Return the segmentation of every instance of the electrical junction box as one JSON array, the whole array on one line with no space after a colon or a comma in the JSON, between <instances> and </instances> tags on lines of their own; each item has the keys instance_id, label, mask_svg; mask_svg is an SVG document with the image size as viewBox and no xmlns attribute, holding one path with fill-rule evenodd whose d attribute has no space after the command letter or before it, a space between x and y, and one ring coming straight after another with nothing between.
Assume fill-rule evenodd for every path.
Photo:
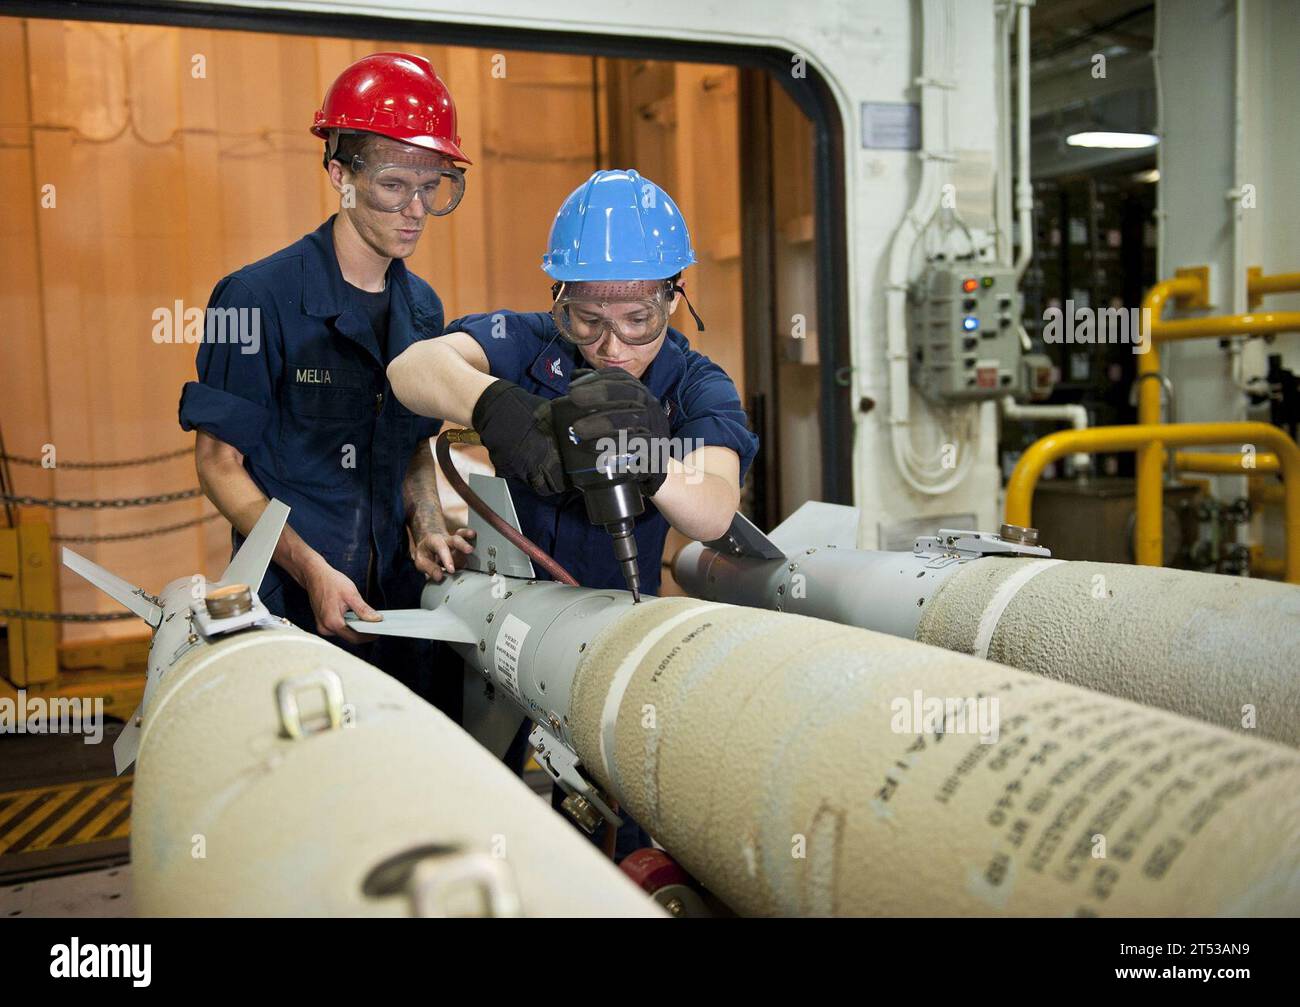
<instances>
[{"instance_id":1,"label":"electrical junction box","mask_svg":"<svg viewBox=\"0 0 1300 1007\"><path fill-rule=\"evenodd\" d=\"M1047 355L1039 353L1026 353L1020 358L1023 376L1022 389L1025 398L1032 402L1042 401L1050 397L1055 385L1054 365Z\"/></svg>"},{"instance_id":2,"label":"electrical junction box","mask_svg":"<svg viewBox=\"0 0 1300 1007\"><path fill-rule=\"evenodd\" d=\"M1026 386L1032 372L1022 366L1022 346L1020 340L1021 306L1014 267L982 263L936 263L929 266L914 289L910 352L912 381L928 399L938 402L975 401L1012 395L1022 399L1032 390Z\"/></svg>"}]
</instances>

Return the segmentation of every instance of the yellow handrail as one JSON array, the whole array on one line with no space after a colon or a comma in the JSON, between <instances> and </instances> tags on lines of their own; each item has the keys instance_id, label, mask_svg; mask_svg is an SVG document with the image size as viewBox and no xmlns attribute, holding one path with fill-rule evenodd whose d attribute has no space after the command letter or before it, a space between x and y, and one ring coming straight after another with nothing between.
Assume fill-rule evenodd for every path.
<instances>
[{"instance_id":1,"label":"yellow handrail","mask_svg":"<svg viewBox=\"0 0 1300 1007\"><path fill-rule=\"evenodd\" d=\"M1166 320L1157 321L1153 313L1151 325L1154 341L1167 341L1196 338L1225 338L1237 335L1264 335L1300 329L1300 312L1255 312L1236 315Z\"/></svg>"},{"instance_id":2,"label":"yellow handrail","mask_svg":"<svg viewBox=\"0 0 1300 1007\"><path fill-rule=\"evenodd\" d=\"M1174 298L1185 302L1188 307L1208 307L1208 269L1180 269L1174 278L1160 281L1151 288L1143 302L1144 318L1149 319L1145 350L1138 357L1138 425L1160 426L1160 390L1158 381L1144 380L1144 375L1158 375L1160 370L1159 343L1168 340L1227 336L1244 334L1259 335L1300 329L1300 312L1272 312L1173 320L1163 320L1161 316L1168 299ZM1174 443L1158 437L1150 437L1138 446L1135 469L1137 506L1135 554L1138 564L1160 566L1163 559L1163 527L1164 443ZM1256 277L1256 285L1267 279L1275 284L1270 289L1281 289L1289 274L1277 274L1283 279ZM1300 545L1300 528L1295 535L1288 526L1288 549L1294 540ZM1181 443L1230 443L1233 438L1223 441L1194 441ZM1295 486L1288 486L1288 492L1300 492ZM1220 426L1215 424L1195 424L1187 426Z\"/></svg>"},{"instance_id":3,"label":"yellow handrail","mask_svg":"<svg viewBox=\"0 0 1300 1007\"><path fill-rule=\"evenodd\" d=\"M1187 300L1195 298L1203 305L1205 296L1204 283L1202 275L1190 273L1156 283L1144 298L1142 318L1150 320L1144 353L1138 354L1138 425L1158 425L1161 419L1159 382L1145 379L1146 375L1159 376L1160 362L1155 332L1165 305L1170 298ZM1162 497L1164 459L1160 442L1147 440L1138 450L1135 465L1135 478L1137 498L1136 530L1137 534L1136 558L1138 563L1158 566L1163 560L1162 498L1157 504L1152 519L1142 505L1145 498L1149 498L1153 484L1161 488L1156 491ZM1144 543L1154 543L1156 547L1154 565Z\"/></svg>"},{"instance_id":4,"label":"yellow handrail","mask_svg":"<svg viewBox=\"0 0 1300 1007\"><path fill-rule=\"evenodd\" d=\"M1228 453L1190 452L1179 451L1175 453L1175 468L1181 471L1213 474L1250 476L1280 472L1280 463L1276 455L1269 453L1250 455Z\"/></svg>"},{"instance_id":5,"label":"yellow handrail","mask_svg":"<svg viewBox=\"0 0 1300 1007\"><path fill-rule=\"evenodd\" d=\"M1300 272L1263 275L1261 267L1255 266L1247 268L1248 307L1253 310L1257 307L1263 296L1267 294L1300 291Z\"/></svg>"},{"instance_id":6,"label":"yellow handrail","mask_svg":"<svg viewBox=\"0 0 1300 1007\"><path fill-rule=\"evenodd\" d=\"M1285 580L1300 585L1300 447L1280 428L1260 422L1230 422L1222 423L1147 424L1055 431L1038 440L1024 452L1011 476L1006 492L1006 522L1031 527L1033 491L1046 465L1068 454L1131 451L1153 455L1157 460L1155 476L1157 481L1156 505L1158 518L1163 507L1163 485L1159 462L1163 447L1236 443L1269 448L1277 457L1284 480ZM1161 566L1163 545L1159 521L1154 544L1157 551L1154 562L1143 561L1142 521L1144 501L1140 482L1138 486L1138 524L1136 550L1139 564ZM1144 543L1148 554L1152 543Z\"/></svg>"}]
</instances>

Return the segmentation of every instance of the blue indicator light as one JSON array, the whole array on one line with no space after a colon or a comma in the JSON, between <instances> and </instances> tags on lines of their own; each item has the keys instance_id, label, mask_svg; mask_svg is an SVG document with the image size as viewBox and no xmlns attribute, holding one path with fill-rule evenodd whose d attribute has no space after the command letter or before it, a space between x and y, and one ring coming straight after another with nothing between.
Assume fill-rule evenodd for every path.
<instances>
[{"instance_id":1,"label":"blue indicator light","mask_svg":"<svg viewBox=\"0 0 1300 1007\"><path fill-rule=\"evenodd\" d=\"M976 331L979 327L979 321L977 317L973 316L966 316L963 320L962 324L965 331Z\"/></svg>"}]
</instances>

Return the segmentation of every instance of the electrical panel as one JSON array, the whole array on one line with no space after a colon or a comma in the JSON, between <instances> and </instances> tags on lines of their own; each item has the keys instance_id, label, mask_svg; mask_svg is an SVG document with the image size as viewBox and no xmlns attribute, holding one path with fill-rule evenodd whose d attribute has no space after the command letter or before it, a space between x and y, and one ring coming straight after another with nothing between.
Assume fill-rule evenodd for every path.
<instances>
[{"instance_id":1,"label":"electrical panel","mask_svg":"<svg viewBox=\"0 0 1300 1007\"><path fill-rule=\"evenodd\" d=\"M930 265L915 287L910 351L912 380L926 397L936 402L971 401L1007 396L1027 397L1032 389L1026 386L1032 373L1022 365L1022 345L1020 340L1021 306L1014 267L982 263L938 263Z\"/></svg>"}]
</instances>

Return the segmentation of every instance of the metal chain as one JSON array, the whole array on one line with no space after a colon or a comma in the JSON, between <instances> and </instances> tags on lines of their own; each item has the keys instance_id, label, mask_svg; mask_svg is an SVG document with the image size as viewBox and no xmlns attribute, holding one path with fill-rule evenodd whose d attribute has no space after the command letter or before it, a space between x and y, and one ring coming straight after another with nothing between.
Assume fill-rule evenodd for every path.
<instances>
[{"instance_id":1,"label":"metal chain","mask_svg":"<svg viewBox=\"0 0 1300 1007\"><path fill-rule=\"evenodd\" d=\"M142 497L99 499L78 499L64 500L16 495L0 494L0 501L17 504L18 506L100 510L112 508L119 509L131 507L156 505L191 499L201 495L202 491L197 487L192 489Z\"/></svg>"},{"instance_id":2,"label":"metal chain","mask_svg":"<svg viewBox=\"0 0 1300 1007\"><path fill-rule=\"evenodd\" d=\"M47 467L51 470L64 469L109 469L133 467L154 464L192 454L194 448L192 446L164 453L116 461L97 462L91 461L56 461L55 465ZM44 459L32 457L0 453L0 460L12 462L16 464L37 467L45 467Z\"/></svg>"},{"instance_id":3,"label":"metal chain","mask_svg":"<svg viewBox=\"0 0 1300 1007\"><path fill-rule=\"evenodd\" d=\"M18 620L68 622L103 622L139 618L133 612L87 613L72 613L0 608L0 618Z\"/></svg>"},{"instance_id":4,"label":"metal chain","mask_svg":"<svg viewBox=\"0 0 1300 1007\"><path fill-rule=\"evenodd\" d=\"M214 511L198 518L146 531L97 535L51 535L51 541L81 543L125 541L162 535L187 528L219 518L220 514Z\"/></svg>"}]
</instances>

